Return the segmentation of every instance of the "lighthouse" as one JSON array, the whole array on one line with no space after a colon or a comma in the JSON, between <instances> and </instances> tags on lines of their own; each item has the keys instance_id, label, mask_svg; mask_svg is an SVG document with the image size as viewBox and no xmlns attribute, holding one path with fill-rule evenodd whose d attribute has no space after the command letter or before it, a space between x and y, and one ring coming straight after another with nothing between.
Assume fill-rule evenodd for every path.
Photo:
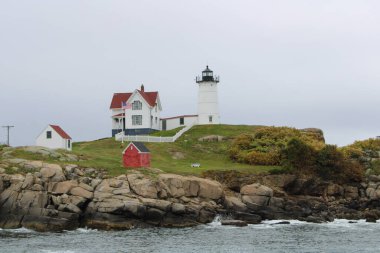
<instances>
[{"instance_id":1,"label":"lighthouse","mask_svg":"<svg viewBox=\"0 0 380 253\"><path fill-rule=\"evenodd\" d=\"M219 77L213 75L213 70L212 72L207 65L206 68L202 73L202 77L196 77L196 82L199 86L198 93L198 125L213 124L220 124L220 119L218 107L218 99L217 86L219 82Z\"/></svg>"}]
</instances>

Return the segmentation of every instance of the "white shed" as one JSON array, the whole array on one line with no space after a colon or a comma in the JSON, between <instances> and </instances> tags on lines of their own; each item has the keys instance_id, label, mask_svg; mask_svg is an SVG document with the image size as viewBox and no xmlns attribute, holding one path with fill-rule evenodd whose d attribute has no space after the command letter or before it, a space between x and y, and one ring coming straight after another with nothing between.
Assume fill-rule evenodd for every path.
<instances>
[{"instance_id":1,"label":"white shed","mask_svg":"<svg viewBox=\"0 0 380 253\"><path fill-rule=\"evenodd\" d=\"M162 118L160 119L161 123L161 130L169 130L174 129L180 127L186 126L193 125L197 124L198 116L199 115L180 115L182 116L178 116L167 118Z\"/></svg>"},{"instance_id":2,"label":"white shed","mask_svg":"<svg viewBox=\"0 0 380 253\"><path fill-rule=\"evenodd\" d=\"M72 139L60 126L56 125L48 125L41 133L37 138L36 141L36 145L53 149L65 149L71 151L72 149L72 145L71 141Z\"/></svg>"}]
</instances>

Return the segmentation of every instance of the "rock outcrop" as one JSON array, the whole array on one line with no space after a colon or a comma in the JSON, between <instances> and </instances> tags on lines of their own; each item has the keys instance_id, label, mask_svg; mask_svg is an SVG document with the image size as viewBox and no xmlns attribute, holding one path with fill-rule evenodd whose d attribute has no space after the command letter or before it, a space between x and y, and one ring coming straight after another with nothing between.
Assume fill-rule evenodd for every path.
<instances>
[{"instance_id":1,"label":"rock outcrop","mask_svg":"<svg viewBox=\"0 0 380 253\"><path fill-rule=\"evenodd\" d=\"M321 222L330 221L335 218L362 219L373 222L380 218L380 176L371 175L362 183L342 185L313 178L298 178L293 175L274 175L254 176L239 178L239 174L229 174L224 178L228 180L228 184L222 184L217 181L204 178L161 173L149 173L149 176L137 171L129 171L129 174L111 178L92 168L81 168L76 165L67 165L63 166L37 161L9 158L6 162L15 168L21 168L29 174L5 174L5 170L0 171L0 228L13 228L24 227L42 231L55 231L73 229L83 226L100 229L129 229L135 227L160 226L167 227L184 227L211 222L217 214L221 215L224 224L240 226L259 223L264 219L297 219L312 222Z\"/></svg>"},{"instance_id":2,"label":"rock outcrop","mask_svg":"<svg viewBox=\"0 0 380 253\"><path fill-rule=\"evenodd\" d=\"M304 179L297 178L289 175L269 175L257 179L257 183L249 184L241 187L239 192L229 191L225 198L224 205L230 216L235 219L248 221L248 223L254 223L259 221L259 219L255 219L253 214L263 219L297 219L312 222L322 222L331 221L335 218L354 219L367 219L367 221L375 221L380 218L380 181L377 176L371 176L367 178L367 181L360 184L348 185L341 185L331 182L322 181L314 178ZM270 185L262 185L263 181Z\"/></svg>"},{"instance_id":3,"label":"rock outcrop","mask_svg":"<svg viewBox=\"0 0 380 253\"><path fill-rule=\"evenodd\" d=\"M223 136L217 135L208 135L210 136L205 136L198 139L198 141L203 142L220 142L226 140L227 138Z\"/></svg>"},{"instance_id":4,"label":"rock outcrop","mask_svg":"<svg viewBox=\"0 0 380 253\"><path fill-rule=\"evenodd\" d=\"M55 164L35 164L40 167L40 171L24 175L18 174L11 175L5 174L0 174L0 228L17 228L21 226L41 231L72 229L82 226L101 229L127 229L138 226L154 226L177 227L191 226L212 221L219 210L223 208L222 203L224 196L224 192L221 184L215 181L194 177L188 177L171 174L160 174L156 177L150 177L138 172L107 179L93 178L77 175L82 173L75 174L70 166L63 168Z\"/></svg>"}]
</instances>

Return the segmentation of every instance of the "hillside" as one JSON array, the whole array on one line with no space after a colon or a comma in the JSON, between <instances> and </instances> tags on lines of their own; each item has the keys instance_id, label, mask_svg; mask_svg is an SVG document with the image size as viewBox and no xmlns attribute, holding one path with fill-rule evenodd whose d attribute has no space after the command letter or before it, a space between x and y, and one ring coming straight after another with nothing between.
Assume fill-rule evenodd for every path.
<instances>
[{"instance_id":1,"label":"hillside","mask_svg":"<svg viewBox=\"0 0 380 253\"><path fill-rule=\"evenodd\" d=\"M302 131L290 128L279 128L258 126L236 125L203 125L201 126L195 126L178 139L175 143L146 143L146 146L151 150L152 156L151 167L159 169L165 172L181 174L191 174L198 175L205 171L214 170L220 171L231 170L237 170L244 173L257 173L280 169L279 164L266 164L260 165L238 161L231 160L230 151L239 136L261 136L259 146L255 142L249 147L261 150L282 145L289 136L303 134ZM91 167L97 169L104 169L112 176L123 174L127 171L122 165L122 151L128 143L117 142L112 138L106 138L87 142L78 142L73 144L73 151L69 152L61 150L55 151L53 155L44 153L52 151L33 151L33 147L25 148L20 147L6 151L7 155L16 158L54 162L61 164L75 164L85 167ZM169 131L155 132L155 136L167 136ZM192 168L191 163L201 163L201 168ZM263 131L270 134L264 138ZM311 138L316 140L323 135ZM172 136L177 130L169 132ZM247 151L243 150L243 154Z\"/></svg>"},{"instance_id":2,"label":"hillside","mask_svg":"<svg viewBox=\"0 0 380 253\"><path fill-rule=\"evenodd\" d=\"M237 169L243 172L256 173L270 170L276 167L272 166L254 166L236 163L232 162L228 157L227 150L233 138L242 133L254 133L258 126L232 125L209 125L205 126L195 126L187 132L174 143L145 143L147 147L151 150L152 156L151 166L167 172L182 174L199 174L207 170L228 170ZM127 143L123 145L112 138L107 138L94 141L74 143L73 148L73 153L86 159L78 164L86 166L106 168L113 174L120 174L126 170L122 166L121 158L123 149ZM211 135L216 135L223 136L223 140L218 142L199 141L199 139ZM201 168L192 168L191 164L197 162L201 164ZM156 136L167 136L167 133L165 131L155 133Z\"/></svg>"}]
</instances>

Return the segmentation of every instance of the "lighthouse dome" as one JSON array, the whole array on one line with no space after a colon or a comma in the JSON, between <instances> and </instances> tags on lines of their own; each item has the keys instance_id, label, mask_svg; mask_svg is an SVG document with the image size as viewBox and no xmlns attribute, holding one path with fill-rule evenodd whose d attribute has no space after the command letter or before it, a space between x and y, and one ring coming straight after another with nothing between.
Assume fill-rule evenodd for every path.
<instances>
[{"instance_id":1,"label":"lighthouse dome","mask_svg":"<svg viewBox=\"0 0 380 253\"><path fill-rule=\"evenodd\" d=\"M206 82L219 82L219 78L218 77L214 77L213 72L208 66L205 67L207 68L202 71L202 75L201 77L197 77L196 80L197 83Z\"/></svg>"},{"instance_id":2,"label":"lighthouse dome","mask_svg":"<svg viewBox=\"0 0 380 253\"><path fill-rule=\"evenodd\" d=\"M203 72L202 70L202 81L214 81L213 73L212 69L211 71L207 65L206 68Z\"/></svg>"}]
</instances>

